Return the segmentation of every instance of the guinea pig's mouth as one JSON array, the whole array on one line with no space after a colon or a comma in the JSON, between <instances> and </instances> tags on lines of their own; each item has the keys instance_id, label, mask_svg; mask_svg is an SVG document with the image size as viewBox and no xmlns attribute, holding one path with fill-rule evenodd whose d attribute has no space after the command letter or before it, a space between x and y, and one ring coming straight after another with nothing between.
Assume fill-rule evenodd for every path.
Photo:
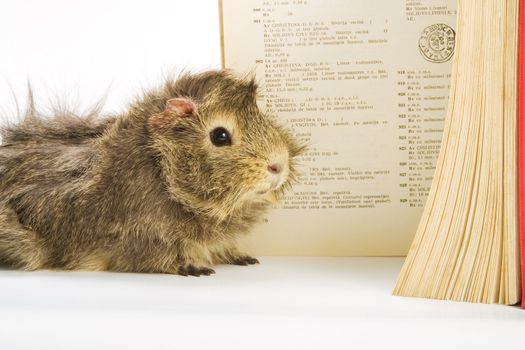
<instances>
[{"instance_id":1,"label":"guinea pig's mouth","mask_svg":"<svg viewBox=\"0 0 525 350\"><path fill-rule=\"evenodd\" d=\"M279 176L267 176L261 179L241 197L243 201L264 202L274 202L276 197L275 196L283 187L287 181L287 173L279 174Z\"/></svg>"},{"instance_id":2,"label":"guinea pig's mouth","mask_svg":"<svg viewBox=\"0 0 525 350\"><path fill-rule=\"evenodd\" d=\"M273 191L278 190L283 184L285 182L279 179L275 179L270 183L266 183L264 184L264 188L261 188L255 191L257 194L262 195L266 194Z\"/></svg>"},{"instance_id":3,"label":"guinea pig's mouth","mask_svg":"<svg viewBox=\"0 0 525 350\"><path fill-rule=\"evenodd\" d=\"M263 195L268 193L276 189L273 189L269 187L268 188L260 189L255 191L255 193L259 195Z\"/></svg>"}]
</instances>

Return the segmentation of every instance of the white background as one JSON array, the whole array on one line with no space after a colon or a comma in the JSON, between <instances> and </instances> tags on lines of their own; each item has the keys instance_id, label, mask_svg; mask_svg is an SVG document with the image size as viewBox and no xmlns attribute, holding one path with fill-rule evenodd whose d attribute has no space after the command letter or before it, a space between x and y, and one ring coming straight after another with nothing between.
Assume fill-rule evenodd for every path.
<instances>
[{"instance_id":1,"label":"white background","mask_svg":"<svg viewBox=\"0 0 525 350\"><path fill-rule=\"evenodd\" d=\"M515 307L477 305L391 297L390 293L401 265L402 259L262 258L262 265L247 267L217 267L217 274L206 278L185 278L180 276L102 273L64 273L45 271L30 273L0 269L0 349L237 349L444 349L521 348L525 326L525 312ZM0 4L0 116L14 119L17 110L13 94L23 106L29 78L35 91L36 101L42 110L55 100L78 104L80 111L107 94L106 112L120 111L143 88L152 86L166 74L182 69L199 70L220 67L218 8L216 0L81 1L27 1L3 0Z\"/></svg>"},{"instance_id":2,"label":"white background","mask_svg":"<svg viewBox=\"0 0 525 350\"><path fill-rule=\"evenodd\" d=\"M183 69L194 71L220 67L220 40L218 6L218 0L153 0L141 1L103 0L77 1L55 0L1 0L0 6L0 121L14 118L17 113L13 92L22 108L26 101L28 79L34 90L37 107L43 111L56 101L77 107L80 112L107 95L105 112L120 112L142 89L154 86L167 74L178 72Z\"/></svg>"}]
</instances>

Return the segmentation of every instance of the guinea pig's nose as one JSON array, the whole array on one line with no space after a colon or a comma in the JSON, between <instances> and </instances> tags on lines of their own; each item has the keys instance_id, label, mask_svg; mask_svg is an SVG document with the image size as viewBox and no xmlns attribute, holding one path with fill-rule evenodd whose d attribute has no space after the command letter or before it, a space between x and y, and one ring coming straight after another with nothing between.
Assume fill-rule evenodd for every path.
<instances>
[{"instance_id":1,"label":"guinea pig's nose","mask_svg":"<svg viewBox=\"0 0 525 350\"><path fill-rule=\"evenodd\" d=\"M282 170L283 166L281 164L275 163L274 164L268 165L267 168L270 173L274 174L278 174L282 172Z\"/></svg>"}]
</instances>

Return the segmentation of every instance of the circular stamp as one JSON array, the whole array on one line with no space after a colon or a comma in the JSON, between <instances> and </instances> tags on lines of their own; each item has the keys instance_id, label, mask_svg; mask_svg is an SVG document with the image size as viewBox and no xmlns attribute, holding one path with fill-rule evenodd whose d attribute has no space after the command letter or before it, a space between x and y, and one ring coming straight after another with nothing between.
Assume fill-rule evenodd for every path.
<instances>
[{"instance_id":1,"label":"circular stamp","mask_svg":"<svg viewBox=\"0 0 525 350\"><path fill-rule=\"evenodd\" d=\"M456 33L451 27L446 24L434 24L427 27L422 31L419 41L419 50L425 59L431 62L438 63L447 62L453 55L455 47L455 41Z\"/></svg>"}]
</instances>

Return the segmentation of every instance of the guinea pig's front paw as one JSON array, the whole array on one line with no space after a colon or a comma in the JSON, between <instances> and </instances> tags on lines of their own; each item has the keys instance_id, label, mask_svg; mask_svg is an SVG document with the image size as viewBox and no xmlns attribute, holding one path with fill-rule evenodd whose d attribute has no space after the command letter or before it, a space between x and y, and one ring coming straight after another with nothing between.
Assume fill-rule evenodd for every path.
<instances>
[{"instance_id":1,"label":"guinea pig's front paw","mask_svg":"<svg viewBox=\"0 0 525 350\"><path fill-rule=\"evenodd\" d=\"M245 266L250 265L259 264L259 263L258 259L248 256L238 256L233 259L232 264L236 265L240 265Z\"/></svg>"},{"instance_id":2,"label":"guinea pig's front paw","mask_svg":"<svg viewBox=\"0 0 525 350\"><path fill-rule=\"evenodd\" d=\"M179 275L188 276L188 275L200 277L201 275L205 275L208 276L215 273L216 272L212 269L207 267L203 267L195 266L191 264L189 264L179 267L179 268L177 272Z\"/></svg>"}]
</instances>

